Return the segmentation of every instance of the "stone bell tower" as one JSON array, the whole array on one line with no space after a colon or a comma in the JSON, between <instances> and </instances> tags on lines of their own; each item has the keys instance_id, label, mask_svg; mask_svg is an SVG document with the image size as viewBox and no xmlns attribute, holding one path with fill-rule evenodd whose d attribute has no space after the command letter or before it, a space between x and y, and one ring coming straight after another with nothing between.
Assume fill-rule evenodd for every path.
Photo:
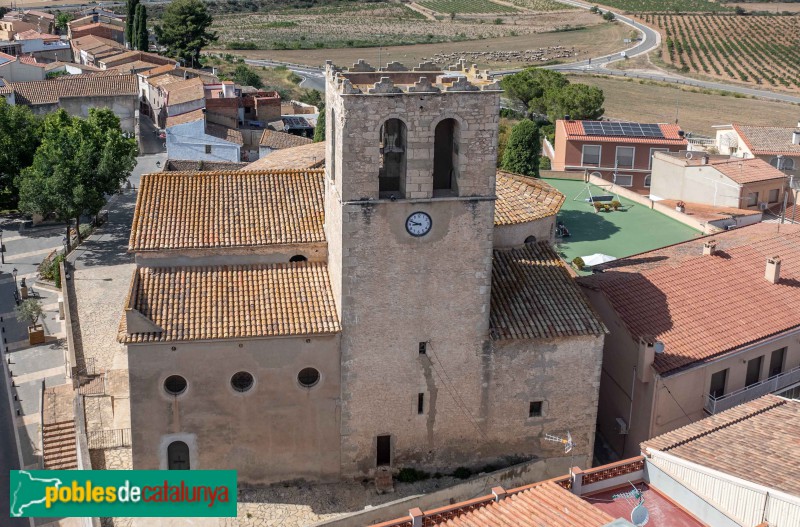
<instances>
[{"instance_id":1,"label":"stone bell tower","mask_svg":"<svg viewBox=\"0 0 800 527\"><path fill-rule=\"evenodd\" d=\"M342 326L341 460L343 476L369 474L378 466L414 465L433 469L490 457L494 454L476 425L486 418L491 357L488 333L492 261L492 244L500 89L485 73L462 63L442 71L429 63L410 70L395 62L377 70L361 60L347 71L326 65L326 126L327 134L325 200L329 274Z\"/></svg>"}]
</instances>

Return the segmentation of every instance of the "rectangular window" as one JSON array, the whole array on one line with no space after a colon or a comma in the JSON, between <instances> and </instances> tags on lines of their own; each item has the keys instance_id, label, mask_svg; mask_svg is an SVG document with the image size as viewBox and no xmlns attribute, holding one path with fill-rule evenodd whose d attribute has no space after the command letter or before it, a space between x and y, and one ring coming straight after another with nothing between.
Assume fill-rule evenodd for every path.
<instances>
[{"instance_id":1,"label":"rectangular window","mask_svg":"<svg viewBox=\"0 0 800 527\"><path fill-rule=\"evenodd\" d=\"M758 202L758 198L759 194L758 192L753 192L755 193L748 193L746 196L746 206L750 207L751 206L756 206Z\"/></svg>"},{"instance_id":2,"label":"rectangular window","mask_svg":"<svg viewBox=\"0 0 800 527\"><path fill-rule=\"evenodd\" d=\"M763 360L763 356L761 356L756 358L749 360L747 364L747 368L745 385L746 387L750 386L759 382L760 378L760 374L762 366Z\"/></svg>"},{"instance_id":3,"label":"rectangular window","mask_svg":"<svg viewBox=\"0 0 800 527\"><path fill-rule=\"evenodd\" d=\"M421 355L425 355L427 352L427 342L420 342L419 345L419 354Z\"/></svg>"},{"instance_id":4,"label":"rectangular window","mask_svg":"<svg viewBox=\"0 0 800 527\"><path fill-rule=\"evenodd\" d=\"M582 159L581 164L584 166L589 165L596 166L600 166L601 154L601 145L583 145L582 150Z\"/></svg>"},{"instance_id":5,"label":"rectangular window","mask_svg":"<svg viewBox=\"0 0 800 527\"><path fill-rule=\"evenodd\" d=\"M423 414L424 412L424 393L418 393L417 409L417 413L419 414Z\"/></svg>"},{"instance_id":6,"label":"rectangular window","mask_svg":"<svg viewBox=\"0 0 800 527\"><path fill-rule=\"evenodd\" d=\"M718 398L725 394L725 388L728 370L726 368L725 370L719 371L713 374L711 378L711 382L709 390L709 394L713 397Z\"/></svg>"},{"instance_id":7,"label":"rectangular window","mask_svg":"<svg viewBox=\"0 0 800 527\"><path fill-rule=\"evenodd\" d=\"M786 348L782 348L772 352L770 360L769 371L769 376L771 377L779 374L783 372L783 367Z\"/></svg>"},{"instance_id":8,"label":"rectangular window","mask_svg":"<svg viewBox=\"0 0 800 527\"><path fill-rule=\"evenodd\" d=\"M615 176L614 183L623 187L632 187L633 185L632 181L634 176L627 174L618 174Z\"/></svg>"},{"instance_id":9,"label":"rectangular window","mask_svg":"<svg viewBox=\"0 0 800 527\"><path fill-rule=\"evenodd\" d=\"M541 417L542 413L543 401L531 401L529 407L529 417Z\"/></svg>"},{"instance_id":10,"label":"rectangular window","mask_svg":"<svg viewBox=\"0 0 800 527\"><path fill-rule=\"evenodd\" d=\"M779 200L779 189L774 189L769 191L768 198L768 202L771 203L777 203Z\"/></svg>"},{"instance_id":11,"label":"rectangular window","mask_svg":"<svg viewBox=\"0 0 800 527\"><path fill-rule=\"evenodd\" d=\"M665 148L651 148L650 151L649 168L652 168L653 157L655 152L659 152L660 151L665 152L669 152L669 149ZM645 185L648 186L650 185Z\"/></svg>"},{"instance_id":12,"label":"rectangular window","mask_svg":"<svg viewBox=\"0 0 800 527\"><path fill-rule=\"evenodd\" d=\"M622 168L633 168L634 165L635 149L634 147L628 147L618 146L616 149L616 166Z\"/></svg>"},{"instance_id":13,"label":"rectangular window","mask_svg":"<svg viewBox=\"0 0 800 527\"><path fill-rule=\"evenodd\" d=\"M207 154L211 154L212 152L212 146L210 145L205 145L205 153Z\"/></svg>"}]
</instances>

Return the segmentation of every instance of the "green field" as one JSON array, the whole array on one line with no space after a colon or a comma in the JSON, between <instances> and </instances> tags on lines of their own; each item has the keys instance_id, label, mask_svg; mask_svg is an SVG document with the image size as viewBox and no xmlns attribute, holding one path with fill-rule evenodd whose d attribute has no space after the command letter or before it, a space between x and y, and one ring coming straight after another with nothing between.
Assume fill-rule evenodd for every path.
<instances>
[{"instance_id":1,"label":"green field","mask_svg":"<svg viewBox=\"0 0 800 527\"><path fill-rule=\"evenodd\" d=\"M521 7L529 9L533 11L544 11L565 10L574 9L574 6L567 5L554 0L508 0L512 3Z\"/></svg>"},{"instance_id":2,"label":"green field","mask_svg":"<svg viewBox=\"0 0 800 527\"><path fill-rule=\"evenodd\" d=\"M451 14L449 13L464 14L503 13L512 13L518 11L514 8L509 6L494 3L487 0L423 0L418 3L424 7L443 14Z\"/></svg>"},{"instance_id":3,"label":"green field","mask_svg":"<svg viewBox=\"0 0 800 527\"><path fill-rule=\"evenodd\" d=\"M565 195L566 199L558 216L558 221L563 222L571 233L571 237L563 238L556 248L560 255L570 262L576 257L600 253L620 258L681 242L701 236L700 232L647 207L623 198L620 199L624 210L602 213L598 213L582 199L589 196L584 192L576 202L575 198L586 188L582 181L555 179L545 179L546 182L555 187ZM591 185L592 195L607 194L614 194L614 192Z\"/></svg>"},{"instance_id":4,"label":"green field","mask_svg":"<svg viewBox=\"0 0 800 527\"><path fill-rule=\"evenodd\" d=\"M729 11L734 10L728 6L706 0L603 0L600 4L606 6L619 9L625 12L632 13L654 12L667 13L712 12Z\"/></svg>"}]
</instances>

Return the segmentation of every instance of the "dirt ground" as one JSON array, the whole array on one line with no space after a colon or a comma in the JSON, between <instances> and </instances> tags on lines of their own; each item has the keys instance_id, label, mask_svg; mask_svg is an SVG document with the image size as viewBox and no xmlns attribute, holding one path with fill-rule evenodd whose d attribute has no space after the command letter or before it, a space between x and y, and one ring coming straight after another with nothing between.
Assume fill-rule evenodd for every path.
<instances>
[{"instance_id":1,"label":"dirt ground","mask_svg":"<svg viewBox=\"0 0 800 527\"><path fill-rule=\"evenodd\" d=\"M215 51L219 53L231 53L249 58L274 60L307 65L319 66L329 59L338 65L350 65L362 57L369 62L378 63L379 56L382 63L397 61L409 65L414 65L439 53L462 53L488 51L518 51L553 46L561 46L574 47L577 55L570 60L580 60L588 57L615 52L624 48L623 39L627 37L627 26L616 24L604 24L582 30L556 33L544 33L522 36L460 42L376 48L349 48L300 50ZM480 68L500 66L505 68L525 65L515 61L498 63L477 61Z\"/></svg>"},{"instance_id":2,"label":"dirt ground","mask_svg":"<svg viewBox=\"0 0 800 527\"><path fill-rule=\"evenodd\" d=\"M678 122L684 130L706 135L714 135L713 125L730 123L734 121L757 125L792 126L800 109L792 104L712 94L695 93L667 85L640 84L638 80L634 80L580 75L570 75L571 81L584 83L602 88L605 95L605 116L615 118L641 122L675 122L677 112Z\"/></svg>"},{"instance_id":3,"label":"dirt ground","mask_svg":"<svg viewBox=\"0 0 800 527\"><path fill-rule=\"evenodd\" d=\"M800 12L800 3L794 2L795 3L781 2L754 2L752 3L743 2L727 4L732 7L740 6L749 12L756 11L764 11L772 13L785 11L790 12Z\"/></svg>"}]
</instances>

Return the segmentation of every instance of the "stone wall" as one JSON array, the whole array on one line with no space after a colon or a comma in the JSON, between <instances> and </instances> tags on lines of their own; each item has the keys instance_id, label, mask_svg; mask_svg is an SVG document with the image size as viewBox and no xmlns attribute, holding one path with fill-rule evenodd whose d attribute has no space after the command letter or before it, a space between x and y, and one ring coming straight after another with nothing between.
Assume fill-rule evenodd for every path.
<instances>
[{"instance_id":1,"label":"stone wall","mask_svg":"<svg viewBox=\"0 0 800 527\"><path fill-rule=\"evenodd\" d=\"M79 97L61 98L59 102L59 107L65 109L70 115L79 116L84 118L88 117L89 110L93 108L110 108L120 121L122 131L138 135L138 128L135 116L138 104L137 99L137 95L132 95L101 97Z\"/></svg>"},{"instance_id":2,"label":"stone wall","mask_svg":"<svg viewBox=\"0 0 800 527\"><path fill-rule=\"evenodd\" d=\"M324 262L327 257L327 248L325 242L321 243L286 244L252 248L246 247L227 248L223 254L218 249L190 249L180 250L146 251L136 253L136 262L138 266L156 267L231 265L248 265L286 263L294 256L301 255L306 257L310 262Z\"/></svg>"},{"instance_id":3,"label":"stone wall","mask_svg":"<svg viewBox=\"0 0 800 527\"><path fill-rule=\"evenodd\" d=\"M495 226L493 236L493 244L495 248L508 248L523 245L530 236L534 236L537 241L548 241L552 243L554 239L556 219L556 214L539 220L511 225L507 225Z\"/></svg>"},{"instance_id":4,"label":"stone wall","mask_svg":"<svg viewBox=\"0 0 800 527\"><path fill-rule=\"evenodd\" d=\"M339 340L337 336L230 340L210 342L172 343L129 346L129 367L131 406L133 465L136 469L166 469L166 447L172 440L180 440L189 444L191 469L236 469L240 484L253 485L292 479L333 480L339 476ZM236 391L229 385L232 374L245 370L255 377L254 387L244 394ZM181 375L189 382L186 391L178 396L167 395L162 384L169 375ZM297 381L298 372L305 367L315 367L321 374L321 381L311 388L303 388Z\"/></svg>"}]
</instances>

